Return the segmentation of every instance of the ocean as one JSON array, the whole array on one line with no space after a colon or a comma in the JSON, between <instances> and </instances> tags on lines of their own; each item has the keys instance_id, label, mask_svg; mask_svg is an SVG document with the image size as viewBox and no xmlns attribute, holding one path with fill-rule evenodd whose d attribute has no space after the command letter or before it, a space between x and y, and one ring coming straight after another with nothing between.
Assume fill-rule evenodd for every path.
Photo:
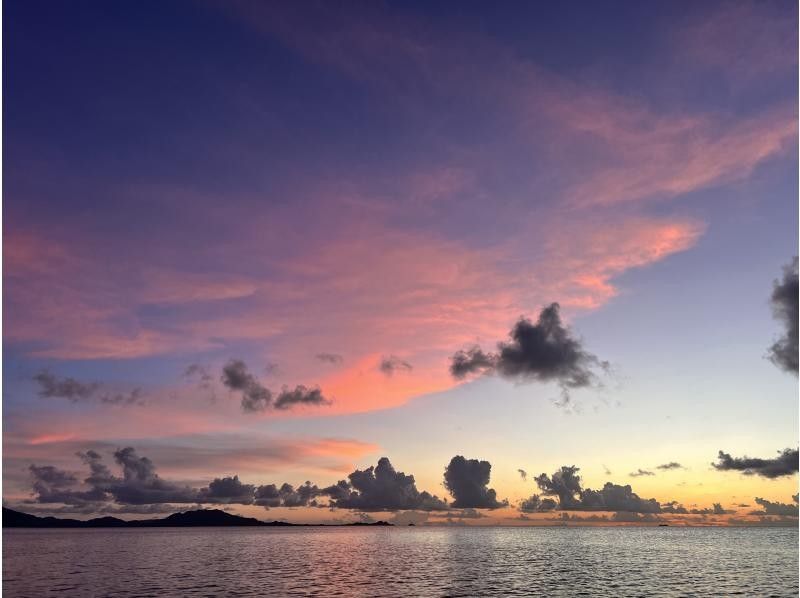
<instances>
[{"instance_id":1,"label":"ocean","mask_svg":"<svg viewBox=\"0 0 800 598\"><path fill-rule=\"evenodd\" d=\"M798 528L669 528L505 527L419 527L396 528L179 528L39 530L9 529L3 531L3 597L83 596L116 597L171 596L498 596L798 596Z\"/></svg>"}]
</instances>

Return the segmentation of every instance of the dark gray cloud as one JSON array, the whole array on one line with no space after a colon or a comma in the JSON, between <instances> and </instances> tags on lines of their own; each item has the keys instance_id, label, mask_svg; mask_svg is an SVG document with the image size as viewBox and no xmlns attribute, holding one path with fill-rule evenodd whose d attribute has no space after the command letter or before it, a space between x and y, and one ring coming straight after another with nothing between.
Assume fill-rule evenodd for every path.
<instances>
[{"instance_id":1,"label":"dark gray cloud","mask_svg":"<svg viewBox=\"0 0 800 598\"><path fill-rule=\"evenodd\" d=\"M265 508L278 507L282 505L282 500L279 488L274 484L267 485L262 485L257 488L254 495L254 504L265 507Z\"/></svg>"},{"instance_id":2,"label":"dark gray cloud","mask_svg":"<svg viewBox=\"0 0 800 598\"><path fill-rule=\"evenodd\" d=\"M464 350L459 350L451 358L450 372L452 376L458 379L462 379L471 374L492 371L496 368L497 356L493 354L485 353L479 346L474 346Z\"/></svg>"},{"instance_id":3,"label":"dark gray cloud","mask_svg":"<svg viewBox=\"0 0 800 598\"><path fill-rule=\"evenodd\" d=\"M53 466L41 466L31 465L29 469L35 484L39 484L43 487L55 489L64 488L71 486L77 483L77 477L72 473L61 470Z\"/></svg>"},{"instance_id":4,"label":"dark gray cloud","mask_svg":"<svg viewBox=\"0 0 800 598\"><path fill-rule=\"evenodd\" d=\"M356 509L362 511L382 511L411 510L426 511L447 509L447 504L442 500L424 491L420 492L416 487L414 477L395 470L388 458L382 456L376 467L372 466L364 470L356 470L348 476L348 481L343 480L321 491L329 497L331 506L338 508Z\"/></svg>"},{"instance_id":5,"label":"dark gray cloud","mask_svg":"<svg viewBox=\"0 0 800 598\"><path fill-rule=\"evenodd\" d=\"M776 365L785 371L798 374L798 258L796 255L791 263L784 267L783 278L779 281L775 280L771 301L773 316L784 326L784 333L769 349L769 358Z\"/></svg>"},{"instance_id":6,"label":"dark gray cloud","mask_svg":"<svg viewBox=\"0 0 800 598\"><path fill-rule=\"evenodd\" d=\"M640 513L658 513L662 510L660 504L654 499L643 499L633 492L629 485L622 486L607 482L601 490L583 489L577 467L573 466L563 466L551 476L542 474L534 479L544 495L557 497L560 510L622 511Z\"/></svg>"},{"instance_id":7,"label":"dark gray cloud","mask_svg":"<svg viewBox=\"0 0 800 598\"><path fill-rule=\"evenodd\" d=\"M242 360L235 359L230 361L223 367L221 381L230 391L241 392L241 407L244 412L260 412L268 409L287 410L299 405L314 406L330 405L331 401L324 397L321 390L317 387L310 388L303 385L297 385L294 389L284 386L277 395L261 384L249 371L246 365Z\"/></svg>"},{"instance_id":8,"label":"dark gray cloud","mask_svg":"<svg viewBox=\"0 0 800 598\"><path fill-rule=\"evenodd\" d=\"M652 476L656 475L653 472L639 468L637 471L629 473L629 477L635 477Z\"/></svg>"},{"instance_id":9,"label":"dark gray cloud","mask_svg":"<svg viewBox=\"0 0 800 598\"><path fill-rule=\"evenodd\" d=\"M327 363L333 365L338 365L343 362L343 358L341 355L334 353L323 352L321 353L317 353L315 356L316 359L324 363Z\"/></svg>"},{"instance_id":10,"label":"dark gray cloud","mask_svg":"<svg viewBox=\"0 0 800 598\"><path fill-rule=\"evenodd\" d=\"M278 410L286 410L298 405L308 405L315 406L330 405L332 402L324 397L319 387L309 388L303 385L297 385L293 390L285 386L274 400L273 407Z\"/></svg>"},{"instance_id":11,"label":"dark gray cloud","mask_svg":"<svg viewBox=\"0 0 800 598\"><path fill-rule=\"evenodd\" d=\"M145 401L145 397L141 388L136 388L128 392L114 391L97 382L82 382L70 377L59 377L47 371L41 371L32 378L39 386L39 397L48 398L65 399L74 403L86 401L98 401L105 404L122 405L142 405Z\"/></svg>"},{"instance_id":12,"label":"dark gray cloud","mask_svg":"<svg viewBox=\"0 0 800 598\"><path fill-rule=\"evenodd\" d=\"M584 490L581 495L581 503L584 509L593 510L623 511L641 513L660 513L660 504L654 499L643 499L633 492L631 486L627 485L623 486L607 482L600 491L588 489Z\"/></svg>"},{"instance_id":13,"label":"dark gray cloud","mask_svg":"<svg viewBox=\"0 0 800 598\"><path fill-rule=\"evenodd\" d=\"M296 488L290 484L284 483L279 488L276 484L263 485L258 487L255 492L255 499L254 504L262 506L266 508L277 507L288 507L292 508L310 506L319 506L316 499L323 494L320 488L308 481Z\"/></svg>"},{"instance_id":14,"label":"dark gray cloud","mask_svg":"<svg viewBox=\"0 0 800 598\"><path fill-rule=\"evenodd\" d=\"M205 489L201 489L197 494L197 501L204 503L222 503L249 504L253 503L255 489L254 485L242 483L236 475L231 477L215 478Z\"/></svg>"},{"instance_id":15,"label":"dark gray cloud","mask_svg":"<svg viewBox=\"0 0 800 598\"><path fill-rule=\"evenodd\" d=\"M496 353L485 352L478 346L456 352L451 359L450 372L456 378L461 379L472 373L493 372L512 380L548 382L555 381L562 388L563 404L569 403L569 390L596 385L600 382L600 373L608 370L609 364L584 349L581 341L562 323L559 304L553 303L541 310L536 324L525 318L520 319L509 332L510 340L498 343Z\"/></svg>"},{"instance_id":16,"label":"dark gray cloud","mask_svg":"<svg viewBox=\"0 0 800 598\"><path fill-rule=\"evenodd\" d=\"M526 471L522 469L517 469L518 473L519 473L522 480L523 481L527 481L527 475L528 475Z\"/></svg>"},{"instance_id":17,"label":"dark gray cloud","mask_svg":"<svg viewBox=\"0 0 800 598\"><path fill-rule=\"evenodd\" d=\"M98 486L114 497L117 502L124 504L183 503L189 503L198 502L198 491L185 485L180 485L161 478L156 472L155 466L149 458L138 455L135 449L131 447L125 447L114 452L114 460L122 469L122 479L112 477L105 483Z\"/></svg>"},{"instance_id":18,"label":"dark gray cloud","mask_svg":"<svg viewBox=\"0 0 800 598\"><path fill-rule=\"evenodd\" d=\"M541 490L548 496L557 496L560 508L566 510L579 507L580 503L576 497L582 492L580 478L578 474L579 468L574 466L563 466L550 477L543 473L536 477L535 481Z\"/></svg>"},{"instance_id":19,"label":"dark gray cloud","mask_svg":"<svg viewBox=\"0 0 800 598\"><path fill-rule=\"evenodd\" d=\"M72 402L76 402L92 398L99 389L101 384L94 382L81 382L71 377L60 378L49 372L45 371L41 371L32 378L40 385L38 393L40 397L47 398L61 398L66 399Z\"/></svg>"},{"instance_id":20,"label":"dark gray cloud","mask_svg":"<svg viewBox=\"0 0 800 598\"><path fill-rule=\"evenodd\" d=\"M754 511L750 514L757 515L771 515L795 517L798 517L798 506L795 500L795 504L787 504L778 502L774 502L761 498L755 498L755 502L762 507L763 511Z\"/></svg>"},{"instance_id":21,"label":"dark gray cloud","mask_svg":"<svg viewBox=\"0 0 800 598\"><path fill-rule=\"evenodd\" d=\"M234 359L230 361L223 367L221 380L224 386L233 391L241 392L241 406L243 411L250 412L256 412L265 410L271 406L272 400L272 393L259 382L249 371L245 363L241 360Z\"/></svg>"},{"instance_id":22,"label":"dark gray cloud","mask_svg":"<svg viewBox=\"0 0 800 598\"><path fill-rule=\"evenodd\" d=\"M454 499L452 506L456 508L486 508L493 509L508 505L506 501L498 502L495 490L487 487L490 481L491 465L488 461L480 461L476 459L466 459L460 455L452 458L445 470L444 477L445 488L450 492Z\"/></svg>"},{"instance_id":23,"label":"dark gray cloud","mask_svg":"<svg viewBox=\"0 0 800 598\"><path fill-rule=\"evenodd\" d=\"M385 375L390 376L399 371L410 371L414 368L409 362L405 361L394 355L390 355L390 356L382 358L379 364L379 370Z\"/></svg>"},{"instance_id":24,"label":"dark gray cloud","mask_svg":"<svg viewBox=\"0 0 800 598\"><path fill-rule=\"evenodd\" d=\"M144 404L145 397L141 388L136 388L131 391L126 393L111 393L109 392L101 394L99 398L100 402L108 404L121 405L140 405Z\"/></svg>"},{"instance_id":25,"label":"dark gray cloud","mask_svg":"<svg viewBox=\"0 0 800 598\"><path fill-rule=\"evenodd\" d=\"M518 507L519 511L526 513L541 512L550 511L554 510L558 507L558 503L554 500L550 498L541 498L538 494L534 494L528 498L521 501Z\"/></svg>"},{"instance_id":26,"label":"dark gray cloud","mask_svg":"<svg viewBox=\"0 0 800 598\"><path fill-rule=\"evenodd\" d=\"M683 467L680 463L676 462L670 462L656 466L656 469L666 471L678 469L683 469Z\"/></svg>"},{"instance_id":27,"label":"dark gray cloud","mask_svg":"<svg viewBox=\"0 0 800 598\"><path fill-rule=\"evenodd\" d=\"M97 503L87 502L76 505L69 505L55 506L51 504L47 505L38 505L29 501L23 501L12 508L36 515L49 515L56 516L64 514L76 514L94 516L113 516L125 514L150 515L161 514L171 514L180 508L167 504L137 505L117 505L99 502Z\"/></svg>"},{"instance_id":28,"label":"dark gray cloud","mask_svg":"<svg viewBox=\"0 0 800 598\"><path fill-rule=\"evenodd\" d=\"M667 503L661 504L661 513L684 514L688 514L689 511L682 505L675 501L671 501Z\"/></svg>"},{"instance_id":29,"label":"dark gray cloud","mask_svg":"<svg viewBox=\"0 0 800 598\"><path fill-rule=\"evenodd\" d=\"M115 508L164 504L253 504L265 507L324 507L351 509L365 512L409 510L426 511L448 510L447 502L416 488L414 477L395 470L388 458L381 458L375 467L353 471L348 478L323 489L308 481L297 487L287 483L256 486L244 483L236 475L216 478L205 487L195 488L161 478L152 460L138 454L134 448L128 447L114 451L114 460L120 473L112 472L98 452L90 450L76 454L88 469L88 474L82 481L76 474L50 466L31 465L29 469L32 480L33 498L30 503L64 504L74 512L90 513L109 512ZM471 512L467 510L460 513L459 518L468 517Z\"/></svg>"},{"instance_id":30,"label":"dark gray cloud","mask_svg":"<svg viewBox=\"0 0 800 598\"><path fill-rule=\"evenodd\" d=\"M732 513L732 511L725 510L720 503L713 503L712 508L707 508L699 509L695 508L688 511L689 514L698 515L723 515Z\"/></svg>"},{"instance_id":31,"label":"dark gray cloud","mask_svg":"<svg viewBox=\"0 0 800 598\"><path fill-rule=\"evenodd\" d=\"M75 474L48 465L44 466L37 466L32 464L29 468L32 482L32 487L36 502L45 503L63 503L69 505L81 504L90 501L104 500L104 493L99 494L88 491L75 492L74 486L78 484L78 479Z\"/></svg>"},{"instance_id":32,"label":"dark gray cloud","mask_svg":"<svg viewBox=\"0 0 800 598\"><path fill-rule=\"evenodd\" d=\"M204 390L209 390L213 389L213 377L208 367L198 364L191 364L183 371L183 378L196 383L198 387Z\"/></svg>"},{"instance_id":33,"label":"dark gray cloud","mask_svg":"<svg viewBox=\"0 0 800 598\"><path fill-rule=\"evenodd\" d=\"M308 481L295 488L290 484L284 483L279 490L283 502L283 506L288 507L317 506L315 500L321 493L320 489L315 485Z\"/></svg>"},{"instance_id":34,"label":"dark gray cloud","mask_svg":"<svg viewBox=\"0 0 800 598\"><path fill-rule=\"evenodd\" d=\"M91 450L77 454L89 470L88 476L80 482L76 475L57 471L52 467L31 465L30 469L33 479L34 503L61 503L97 512L102 505L116 504L123 505L146 505L172 503L180 504L206 502L240 502L248 505L252 500L252 486L248 497L246 492L240 491L237 496L230 495L235 484L240 484L237 477L214 480L208 487L197 489L166 480L159 476L152 461L146 457L138 455L134 448L128 447L114 451L114 460L121 471L121 475L114 475L97 452Z\"/></svg>"},{"instance_id":35,"label":"dark gray cloud","mask_svg":"<svg viewBox=\"0 0 800 598\"><path fill-rule=\"evenodd\" d=\"M719 451L717 463L711 463L714 468L721 471L739 471L745 475L758 475L772 479L783 476L792 475L798 471L799 458L797 449L787 449L779 452L777 457L769 459L742 457L735 458L723 451Z\"/></svg>"}]
</instances>

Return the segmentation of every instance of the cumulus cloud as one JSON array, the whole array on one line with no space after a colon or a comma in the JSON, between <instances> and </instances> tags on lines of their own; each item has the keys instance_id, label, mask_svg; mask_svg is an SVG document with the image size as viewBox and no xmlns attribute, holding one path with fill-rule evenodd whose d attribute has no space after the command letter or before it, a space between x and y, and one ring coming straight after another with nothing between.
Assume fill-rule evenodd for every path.
<instances>
[{"instance_id":1,"label":"cumulus cloud","mask_svg":"<svg viewBox=\"0 0 800 598\"><path fill-rule=\"evenodd\" d=\"M683 469L683 467L680 463L676 462L670 462L656 466L656 469L666 471L679 469Z\"/></svg>"},{"instance_id":2,"label":"cumulus cloud","mask_svg":"<svg viewBox=\"0 0 800 598\"><path fill-rule=\"evenodd\" d=\"M117 502L128 504L178 503L186 503L197 502L198 491L189 487L177 484L161 478L156 472L155 466L151 460L144 456L139 456L133 447L125 447L114 452L114 460L122 469L123 476L121 480L112 477L100 487L112 495Z\"/></svg>"},{"instance_id":3,"label":"cumulus cloud","mask_svg":"<svg viewBox=\"0 0 800 598\"><path fill-rule=\"evenodd\" d=\"M520 319L509 332L510 340L498 343L497 352L485 352L478 346L456 352L451 359L450 372L456 379L463 379L469 374L486 372L496 373L508 379L524 381L555 382L560 386L564 403L569 402L569 390L598 385L600 380L599 373L608 371L609 364L584 349L581 341L562 323L559 303L553 303L541 310L536 324L525 318Z\"/></svg>"},{"instance_id":4,"label":"cumulus cloud","mask_svg":"<svg viewBox=\"0 0 800 598\"><path fill-rule=\"evenodd\" d=\"M392 376L396 372L401 371L410 372L414 367L408 362L393 355L382 357L378 367L382 373L388 376Z\"/></svg>"},{"instance_id":5,"label":"cumulus cloud","mask_svg":"<svg viewBox=\"0 0 800 598\"><path fill-rule=\"evenodd\" d=\"M654 499L643 499L633 492L631 486L627 485L623 486L607 482L600 491L588 489L584 490L581 495L581 504L584 509L591 510L626 511L640 513L660 513L660 504Z\"/></svg>"},{"instance_id":6,"label":"cumulus cloud","mask_svg":"<svg viewBox=\"0 0 800 598\"><path fill-rule=\"evenodd\" d=\"M558 509L565 510L624 511L639 513L659 513L661 509L660 504L654 499L643 499L633 492L629 485L622 486L607 482L601 490L583 489L577 466L563 466L551 476L544 473L534 479L544 495L558 497Z\"/></svg>"},{"instance_id":7,"label":"cumulus cloud","mask_svg":"<svg viewBox=\"0 0 800 598\"><path fill-rule=\"evenodd\" d=\"M254 493L255 489L254 485L242 483L237 475L231 477L215 478L205 489L201 489L197 494L197 502L223 503L250 504L254 501Z\"/></svg>"},{"instance_id":8,"label":"cumulus cloud","mask_svg":"<svg viewBox=\"0 0 800 598\"><path fill-rule=\"evenodd\" d=\"M710 508L697 509L697 508L689 510L689 514L698 515L723 515L732 513L732 511L725 510L720 503L713 503L712 507Z\"/></svg>"},{"instance_id":9,"label":"cumulus cloud","mask_svg":"<svg viewBox=\"0 0 800 598\"><path fill-rule=\"evenodd\" d=\"M324 397L320 388L316 387L310 388L303 385L297 385L294 389L284 386L277 395L262 385L250 371L242 360L235 359L230 361L223 367L221 380L225 387L232 391L241 393L241 407L244 412L260 412L270 409L287 410L299 405L314 406L330 405L331 401Z\"/></svg>"},{"instance_id":10,"label":"cumulus cloud","mask_svg":"<svg viewBox=\"0 0 800 598\"><path fill-rule=\"evenodd\" d=\"M411 510L428 512L449 510L447 503L438 497L417 489L413 476L395 470L388 458L382 457L376 466L354 471L345 479L323 489L309 481L296 487L288 483L257 485L243 483L237 475L214 478L206 487L194 488L161 478L157 473L154 463L130 446L114 451L114 462L119 468L119 473L112 472L98 452L90 450L76 454L88 469L88 475L81 481L76 474L50 466L31 465L29 469L32 480L33 503L61 504L70 506L73 512L100 512L122 505L187 504L253 504L267 508L280 507L324 507L351 509L363 512ZM458 517L462 519L476 516L466 505Z\"/></svg>"},{"instance_id":11,"label":"cumulus cloud","mask_svg":"<svg viewBox=\"0 0 800 598\"><path fill-rule=\"evenodd\" d=\"M36 502L47 503L57 502L75 506L90 503L99 503L115 501L121 504L183 503L196 502L197 492L191 488L177 485L162 479L155 472L155 466L148 458L139 456L133 448L129 447L116 450L113 457L122 470L122 477L114 475L102 461L102 457L93 450L77 454L89 468L89 474L79 488L76 476L69 477L62 475L57 477L50 466L39 467L31 464L30 471L34 477L33 488Z\"/></svg>"},{"instance_id":12,"label":"cumulus cloud","mask_svg":"<svg viewBox=\"0 0 800 598\"><path fill-rule=\"evenodd\" d=\"M524 513L551 511L558 507L558 503L554 500L550 498L541 498L538 494L534 494L528 498L523 500L519 503L518 510Z\"/></svg>"},{"instance_id":13,"label":"cumulus cloud","mask_svg":"<svg viewBox=\"0 0 800 598\"><path fill-rule=\"evenodd\" d=\"M267 508L274 507L290 507L292 508L310 506L318 506L316 498L322 495L320 488L308 481L296 488L286 482L279 487L273 484L259 486L256 490L254 504Z\"/></svg>"},{"instance_id":14,"label":"cumulus cloud","mask_svg":"<svg viewBox=\"0 0 800 598\"><path fill-rule=\"evenodd\" d=\"M460 455L452 458L444 473L444 486L454 498L452 506L456 508L498 508L507 505L507 501L498 502L495 490L488 488L491 470L491 464L487 461L480 461L476 459L466 459Z\"/></svg>"},{"instance_id":15,"label":"cumulus cloud","mask_svg":"<svg viewBox=\"0 0 800 598\"><path fill-rule=\"evenodd\" d=\"M72 487L78 483L78 479L73 473L62 470L50 465L38 466L32 464L28 467L32 482L32 488L37 502L46 503L60 503L73 504L86 502L92 500L102 500L103 495L94 495L86 492L73 496Z\"/></svg>"},{"instance_id":16,"label":"cumulus cloud","mask_svg":"<svg viewBox=\"0 0 800 598\"><path fill-rule=\"evenodd\" d=\"M688 510L684 506L680 504L675 501L671 501L661 505L661 513L683 514L688 514Z\"/></svg>"},{"instance_id":17,"label":"cumulus cloud","mask_svg":"<svg viewBox=\"0 0 800 598\"><path fill-rule=\"evenodd\" d=\"M788 448L779 452L777 457L769 459L742 457L735 458L720 450L718 456L718 461L711 466L720 471L739 471L746 475L758 475L772 479L784 476L792 475L798 471L798 450Z\"/></svg>"},{"instance_id":18,"label":"cumulus cloud","mask_svg":"<svg viewBox=\"0 0 800 598\"><path fill-rule=\"evenodd\" d=\"M796 255L791 263L784 267L783 278L779 281L775 280L771 301L773 316L784 326L784 333L769 349L769 358L777 366L787 372L798 373L798 259Z\"/></svg>"},{"instance_id":19,"label":"cumulus cloud","mask_svg":"<svg viewBox=\"0 0 800 598\"><path fill-rule=\"evenodd\" d=\"M442 500L424 491L420 492L416 487L414 477L395 470L388 458L382 457L376 466L371 466L364 470L356 470L348 476L348 481L343 480L321 491L330 497L331 506L339 508L357 509L363 511L381 511L412 510L428 511L446 509L448 505Z\"/></svg>"},{"instance_id":20,"label":"cumulus cloud","mask_svg":"<svg viewBox=\"0 0 800 598\"><path fill-rule=\"evenodd\" d=\"M653 472L639 468L637 471L629 473L629 477L635 477L652 476L656 475Z\"/></svg>"},{"instance_id":21,"label":"cumulus cloud","mask_svg":"<svg viewBox=\"0 0 800 598\"><path fill-rule=\"evenodd\" d=\"M259 382L249 371L245 363L241 360L232 360L222 369L222 382L228 389L242 393L241 406L244 411L249 412L263 411L270 407L272 402L272 393Z\"/></svg>"},{"instance_id":22,"label":"cumulus cloud","mask_svg":"<svg viewBox=\"0 0 800 598\"><path fill-rule=\"evenodd\" d=\"M580 478L578 474L579 468L574 466L563 466L550 477L543 473L536 477L535 481L541 490L548 496L557 496L560 508L566 510L579 506L579 501L575 498L581 494Z\"/></svg>"},{"instance_id":23,"label":"cumulus cloud","mask_svg":"<svg viewBox=\"0 0 800 598\"><path fill-rule=\"evenodd\" d=\"M757 515L771 515L795 517L798 517L798 508L797 501L793 504L789 504L777 502L772 502L765 499L756 497L755 502L762 507L762 511L755 511L750 514Z\"/></svg>"},{"instance_id":24,"label":"cumulus cloud","mask_svg":"<svg viewBox=\"0 0 800 598\"><path fill-rule=\"evenodd\" d=\"M133 447L124 447L113 452L114 461L120 470L120 474L114 474L97 451L90 450L76 454L89 470L87 477L80 482L75 474L61 471L51 466L29 466L33 478L34 503L61 503L82 509L86 512L110 512L111 505L140 505L145 513L144 505L202 503L225 504L253 504L255 486L242 483L237 476L216 478L206 487L196 488L170 481L160 477L153 462L145 456L140 456Z\"/></svg>"},{"instance_id":25,"label":"cumulus cloud","mask_svg":"<svg viewBox=\"0 0 800 598\"><path fill-rule=\"evenodd\" d=\"M341 355L334 353L323 352L315 354L315 358L321 362L333 365L338 365L343 362L343 358Z\"/></svg>"}]
</instances>

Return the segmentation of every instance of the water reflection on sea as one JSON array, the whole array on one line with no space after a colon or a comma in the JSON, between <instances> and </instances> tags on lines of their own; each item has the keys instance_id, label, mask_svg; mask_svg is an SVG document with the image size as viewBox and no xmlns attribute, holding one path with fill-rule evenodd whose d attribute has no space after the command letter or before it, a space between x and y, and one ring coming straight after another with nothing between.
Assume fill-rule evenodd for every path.
<instances>
[{"instance_id":1,"label":"water reflection on sea","mask_svg":"<svg viewBox=\"0 0 800 598\"><path fill-rule=\"evenodd\" d=\"M414 528L241 528L34 530L3 530L3 595L8 597L75 596L255 596L306 595L343 596L719 596L798 596L798 530L761 528Z\"/></svg>"}]
</instances>

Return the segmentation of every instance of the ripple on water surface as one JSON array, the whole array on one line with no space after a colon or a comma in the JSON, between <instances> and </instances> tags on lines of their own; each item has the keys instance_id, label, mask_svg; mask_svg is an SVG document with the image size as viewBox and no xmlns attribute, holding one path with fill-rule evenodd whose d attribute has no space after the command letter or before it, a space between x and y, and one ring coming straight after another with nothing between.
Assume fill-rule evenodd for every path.
<instances>
[{"instance_id":1,"label":"ripple on water surface","mask_svg":"<svg viewBox=\"0 0 800 598\"><path fill-rule=\"evenodd\" d=\"M257 596L274 595L375 596L721 596L798 596L798 529L684 528L417 528L160 529L100 530L3 530L3 595L8 597L75 596L137 597L144 596Z\"/></svg>"}]
</instances>

